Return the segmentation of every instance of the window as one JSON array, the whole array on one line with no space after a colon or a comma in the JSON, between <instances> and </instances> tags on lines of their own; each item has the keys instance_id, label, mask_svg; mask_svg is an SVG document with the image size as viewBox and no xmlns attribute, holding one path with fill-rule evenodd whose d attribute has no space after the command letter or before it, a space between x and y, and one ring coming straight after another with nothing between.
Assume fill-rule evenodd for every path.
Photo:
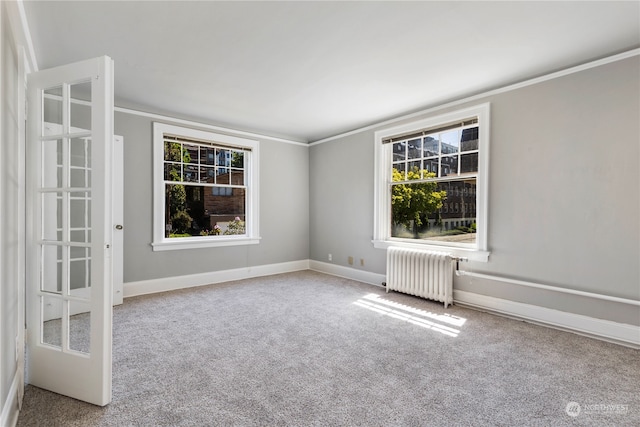
<instances>
[{"instance_id":1,"label":"window","mask_svg":"<svg viewBox=\"0 0 640 427\"><path fill-rule=\"evenodd\" d=\"M442 250L474 260L484 261L488 260L487 243L487 200L489 129L489 104L478 106L379 131L375 135L376 149L374 233L374 247L381 248L396 245Z\"/></svg>"},{"instance_id":2,"label":"window","mask_svg":"<svg viewBox=\"0 0 640 427\"><path fill-rule=\"evenodd\" d=\"M258 222L258 141L159 123L154 123L154 250L166 250L259 243Z\"/></svg>"}]
</instances>

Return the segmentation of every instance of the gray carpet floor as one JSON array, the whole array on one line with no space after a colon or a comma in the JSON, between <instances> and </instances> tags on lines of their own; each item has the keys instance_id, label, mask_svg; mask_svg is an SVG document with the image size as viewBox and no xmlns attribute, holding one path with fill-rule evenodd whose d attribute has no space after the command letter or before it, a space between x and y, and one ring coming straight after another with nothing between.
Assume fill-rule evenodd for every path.
<instances>
[{"instance_id":1,"label":"gray carpet floor","mask_svg":"<svg viewBox=\"0 0 640 427\"><path fill-rule=\"evenodd\" d=\"M384 289L310 271L304 271L126 299L123 305L114 308L113 351L113 403L103 408L28 386L17 426L563 426L640 426L640 351L564 332L455 306L444 309L441 304L397 293L385 294Z\"/></svg>"}]
</instances>

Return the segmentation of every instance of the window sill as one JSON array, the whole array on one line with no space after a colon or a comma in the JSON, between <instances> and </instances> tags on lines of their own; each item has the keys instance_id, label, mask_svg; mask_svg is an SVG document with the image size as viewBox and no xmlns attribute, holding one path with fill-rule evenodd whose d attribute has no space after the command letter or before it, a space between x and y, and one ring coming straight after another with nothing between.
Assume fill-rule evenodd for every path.
<instances>
[{"instance_id":1,"label":"window sill","mask_svg":"<svg viewBox=\"0 0 640 427\"><path fill-rule=\"evenodd\" d=\"M472 248L466 248L447 245L441 245L426 243L415 243L404 241L378 240L371 241L376 249L386 249L391 246L416 249L437 251L451 253L452 256L466 258L470 261L484 262L488 262L490 253L489 251Z\"/></svg>"},{"instance_id":2,"label":"window sill","mask_svg":"<svg viewBox=\"0 0 640 427\"><path fill-rule=\"evenodd\" d=\"M206 239L195 237L197 238L179 238L163 240L159 242L152 243L153 251L166 251L171 250L194 249L217 247L235 246L242 245L251 245L260 243L260 238L243 237L235 238L226 238Z\"/></svg>"}]
</instances>

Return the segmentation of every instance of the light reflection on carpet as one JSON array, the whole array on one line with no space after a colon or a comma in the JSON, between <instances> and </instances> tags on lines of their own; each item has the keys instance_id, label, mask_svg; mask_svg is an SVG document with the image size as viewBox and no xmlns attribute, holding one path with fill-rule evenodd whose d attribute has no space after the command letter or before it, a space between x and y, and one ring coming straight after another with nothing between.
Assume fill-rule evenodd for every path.
<instances>
[{"instance_id":1,"label":"light reflection on carpet","mask_svg":"<svg viewBox=\"0 0 640 427\"><path fill-rule=\"evenodd\" d=\"M386 316L400 320L453 337L457 337L461 331L460 330L444 324L444 323L458 327L463 326L467 319L446 314L438 314L419 309L403 304L383 299L380 295L374 294L369 294L354 302L353 304Z\"/></svg>"}]
</instances>

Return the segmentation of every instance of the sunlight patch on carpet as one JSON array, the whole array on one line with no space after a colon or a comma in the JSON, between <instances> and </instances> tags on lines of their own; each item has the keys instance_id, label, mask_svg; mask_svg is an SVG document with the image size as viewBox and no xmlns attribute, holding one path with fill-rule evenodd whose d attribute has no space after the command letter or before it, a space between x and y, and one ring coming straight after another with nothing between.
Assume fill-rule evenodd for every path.
<instances>
[{"instance_id":1,"label":"sunlight patch on carpet","mask_svg":"<svg viewBox=\"0 0 640 427\"><path fill-rule=\"evenodd\" d=\"M387 300L376 294L369 294L353 303L355 305L386 316L404 321L411 324L436 331L449 336L456 337L460 334L460 330L441 323L446 323L458 327L463 326L467 319L446 314L438 314L419 309L403 304Z\"/></svg>"}]
</instances>

